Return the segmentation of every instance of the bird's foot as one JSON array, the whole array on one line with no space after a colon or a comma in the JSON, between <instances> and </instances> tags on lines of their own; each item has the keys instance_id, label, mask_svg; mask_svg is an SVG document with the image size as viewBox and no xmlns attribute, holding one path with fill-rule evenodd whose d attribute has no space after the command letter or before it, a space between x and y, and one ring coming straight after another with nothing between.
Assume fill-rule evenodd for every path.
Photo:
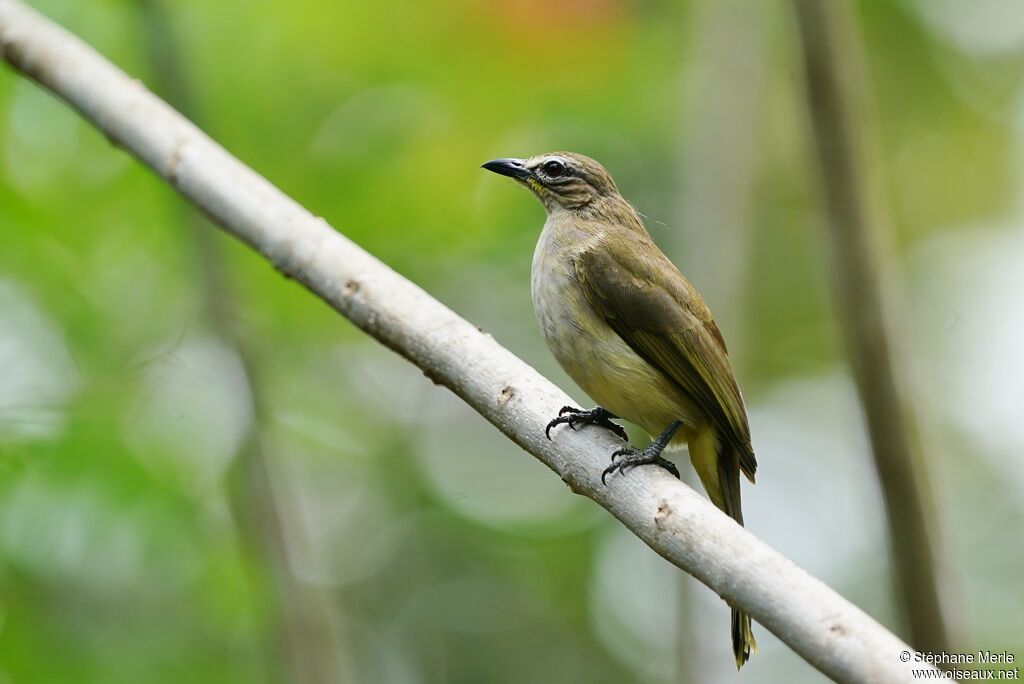
<instances>
[{"instance_id":1,"label":"bird's foot","mask_svg":"<svg viewBox=\"0 0 1024 684\"><path fill-rule=\"evenodd\" d=\"M675 465L661 456L661 452L666 448L682 424L681 420L673 420L659 435L653 442L643 449L639 450L629 447L617 450L612 455L612 464L602 472L602 483L606 484L606 476L617 469L623 476L627 469L646 464L653 464L663 468L680 480L680 475Z\"/></svg>"},{"instance_id":2,"label":"bird's foot","mask_svg":"<svg viewBox=\"0 0 1024 684\"><path fill-rule=\"evenodd\" d=\"M628 442L628 437L624 428L611 420L617 416L600 407L589 410L585 410L565 405L559 412L558 417L550 421L546 427L545 434L550 441L550 430L560 424L565 424L575 430L578 425L594 425L606 428Z\"/></svg>"},{"instance_id":3,"label":"bird's foot","mask_svg":"<svg viewBox=\"0 0 1024 684\"><path fill-rule=\"evenodd\" d=\"M653 443L645 448L640 450L630 447L617 450L612 455L612 464L601 473L602 484L606 484L606 477L617 470L620 474L624 475L626 471L640 465L651 464L661 467L679 479L680 475L676 466L670 461L660 455L664 447Z\"/></svg>"}]
</instances>

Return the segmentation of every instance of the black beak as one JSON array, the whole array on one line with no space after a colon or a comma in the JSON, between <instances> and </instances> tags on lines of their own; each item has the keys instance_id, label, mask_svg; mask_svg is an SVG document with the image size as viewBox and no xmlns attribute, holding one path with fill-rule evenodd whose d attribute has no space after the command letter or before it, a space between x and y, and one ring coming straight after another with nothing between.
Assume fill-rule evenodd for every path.
<instances>
[{"instance_id":1,"label":"black beak","mask_svg":"<svg viewBox=\"0 0 1024 684\"><path fill-rule=\"evenodd\" d=\"M483 164L481 167L497 174L514 178L518 180L525 180L533 175L531 171L526 167L524 160L511 158L503 158L490 161Z\"/></svg>"}]
</instances>

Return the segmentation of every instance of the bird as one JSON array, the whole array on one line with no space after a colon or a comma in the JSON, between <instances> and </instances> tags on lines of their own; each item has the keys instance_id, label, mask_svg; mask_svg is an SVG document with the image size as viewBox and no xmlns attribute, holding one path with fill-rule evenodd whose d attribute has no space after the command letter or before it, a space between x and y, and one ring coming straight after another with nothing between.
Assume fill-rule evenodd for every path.
<instances>
[{"instance_id":1,"label":"bird","mask_svg":"<svg viewBox=\"0 0 1024 684\"><path fill-rule=\"evenodd\" d=\"M654 439L643 450L629 446L615 451L601 477L624 475L634 467L652 463L679 478L678 468L661 454L687 447L692 464L712 503L742 526L740 474L754 483L756 464L744 401L730 364L725 341L701 295L656 245L637 210L620 193L612 177L598 161L576 152L555 152L524 158L499 158L484 163L481 168L513 179L530 190L542 204L547 214L532 260L531 291L536 317L548 347L567 374L598 404L594 409L565 406L544 429L549 439L554 426L597 425L613 431L628 443L626 431L613 420L623 419L640 426ZM748 614L732 606L731 631L733 653L739 669L757 648Z\"/></svg>"}]
</instances>

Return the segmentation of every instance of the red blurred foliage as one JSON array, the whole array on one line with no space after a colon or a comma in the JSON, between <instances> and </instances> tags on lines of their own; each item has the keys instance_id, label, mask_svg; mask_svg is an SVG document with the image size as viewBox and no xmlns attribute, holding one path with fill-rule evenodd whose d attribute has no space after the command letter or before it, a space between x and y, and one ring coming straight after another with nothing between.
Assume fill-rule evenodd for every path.
<instances>
[{"instance_id":1,"label":"red blurred foliage","mask_svg":"<svg viewBox=\"0 0 1024 684\"><path fill-rule=\"evenodd\" d=\"M485 22L495 24L508 38L522 45L531 45L548 41L553 37L575 38L580 34L588 34L615 24L625 13L625 0L473 0L474 9Z\"/></svg>"}]
</instances>

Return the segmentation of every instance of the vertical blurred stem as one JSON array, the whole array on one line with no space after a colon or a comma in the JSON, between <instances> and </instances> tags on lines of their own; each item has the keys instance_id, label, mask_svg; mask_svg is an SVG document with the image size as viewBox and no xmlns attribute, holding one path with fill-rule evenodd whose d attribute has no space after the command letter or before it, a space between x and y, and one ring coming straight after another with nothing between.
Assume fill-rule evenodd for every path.
<instances>
[{"instance_id":1,"label":"vertical blurred stem","mask_svg":"<svg viewBox=\"0 0 1024 684\"><path fill-rule=\"evenodd\" d=\"M228 501L245 548L254 555L273 589L277 619L274 628L274 643L267 653L276 656L268 680L282 679L274 673L281 666L277 658L283 659L287 680L301 684L328 684L345 680L339 630L330 595L296 576L289 561L288 546L304 538L304 531L295 526L289 499L275 482L273 463L267 452L267 441L261 428L265 417L256 365L238 333L234 313L237 309L225 275L218 237L198 214L176 202L182 225L190 227L199 266L205 323L224 345L236 353L246 374L253 421L234 461L231 481L228 486ZM179 60L174 34L161 0L139 0L146 31L146 41L154 76L154 89L181 112L196 122L196 114Z\"/></svg>"},{"instance_id":2,"label":"vertical blurred stem","mask_svg":"<svg viewBox=\"0 0 1024 684\"><path fill-rule=\"evenodd\" d=\"M805 69L807 106L816 143L828 214L831 268L845 340L869 433L875 465L887 512L892 564L912 646L922 650L951 652L960 635L950 627L948 608L957 606L950 595L938 519L923 457L918 426L897 355L899 332L890 313L886 279L890 255L877 188L866 173L871 152L870 117L866 116L863 60L851 8L842 0L794 0Z\"/></svg>"},{"instance_id":3,"label":"vertical blurred stem","mask_svg":"<svg viewBox=\"0 0 1024 684\"><path fill-rule=\"evenodd\" d=\"M679 155L681 186L677 204L673 251L678 254L684 271L702 292L729 343L734 368L743 354L743 293L747 285L753 202L759 165L760 123L764 114L764 86L767 68L772 4L741 0L698 0L695 4L685 77L687 97L686 127Z\"/></svg>"},{"instance_id":4,"label":"vertical blurred stem","mask_svg":"<svg viewBox=\"0 0 1024 684\"><path fill-rule=\"evenodd\" d=\"M759 164L759 123L764 111L764 88L769 42L767 38L771 5L747 0L698 0L694 6L688 51L683 55L686 129L681 137L678 168L680 183L673 230L666 248L678 258L684 270L705 296L727 338L734 367L741 365L744 352L743 293L746 289L753 200ZM692 600L692 583L688 577L680 576L676 681L685 683L704 680L694 625L697 612Z\"/></svg>"}]
</instances>

